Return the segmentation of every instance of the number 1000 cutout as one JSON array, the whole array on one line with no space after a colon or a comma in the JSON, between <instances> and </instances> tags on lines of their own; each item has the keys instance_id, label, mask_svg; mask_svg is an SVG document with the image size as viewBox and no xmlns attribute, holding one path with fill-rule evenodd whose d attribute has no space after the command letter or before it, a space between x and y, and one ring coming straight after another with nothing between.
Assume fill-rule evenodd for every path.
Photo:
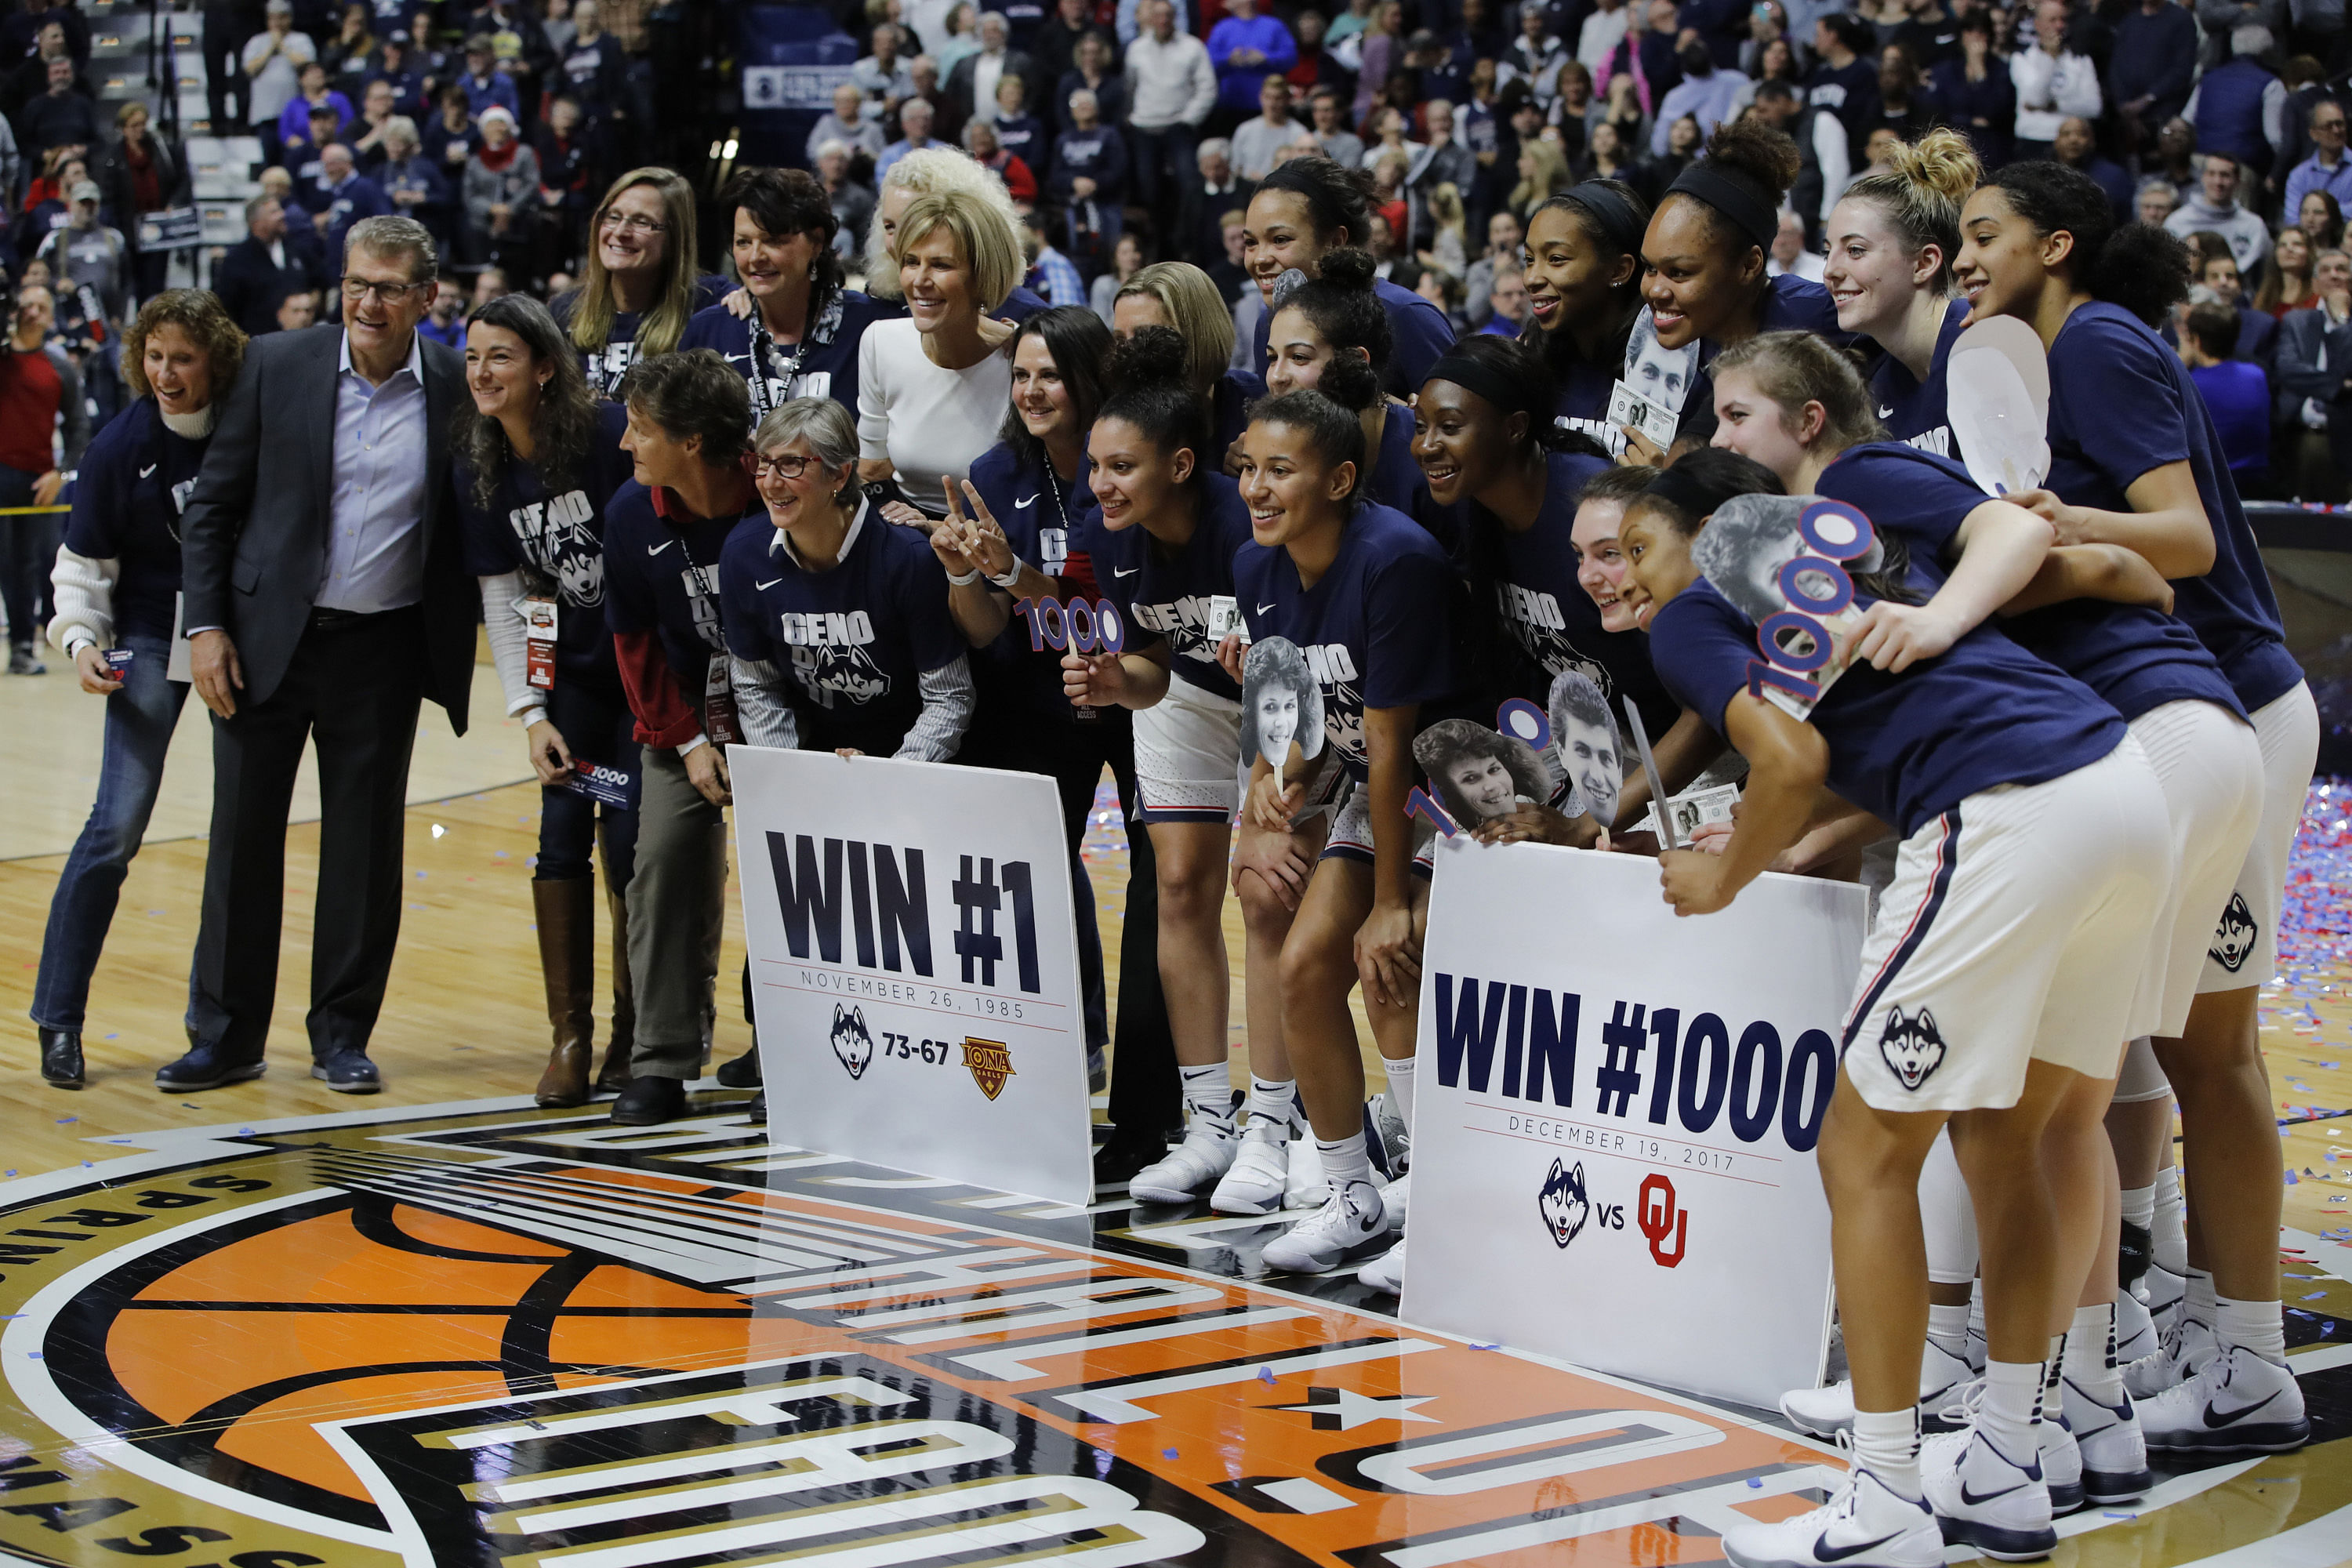
<instances>
[{"instance_id":1,"label":"number 1000 cutout","mask_svg":"<svg viewBox=\"0 0 2352 1568\"><path fill-rule=\"evenodd\" d=\"M1117 654L1124 651L1125 624L1117 607L1108 601L1074 597L1066 602L1047 596L1040 599L1023 598L1016 601L1013 611L1026 621L1033 651L1074 650L1081 654Z\"/></svg>"}]
</instances>

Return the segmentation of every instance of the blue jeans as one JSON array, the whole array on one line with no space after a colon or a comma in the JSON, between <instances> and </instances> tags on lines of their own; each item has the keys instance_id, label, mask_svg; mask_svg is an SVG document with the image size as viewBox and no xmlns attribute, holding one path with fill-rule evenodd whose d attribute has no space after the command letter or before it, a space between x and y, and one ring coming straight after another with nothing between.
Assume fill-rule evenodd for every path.
<instances>
[{"instance_id":1,"label":"blue jeans","mask_svg":"<svg viewBox=\"0 0 2352 1568\"><path fill-rule=\"evenodd\" d=\"M62 531L61 513L0 517L0 606L4 606L9 625L8 640L23 647L40 643L55 609L50 582ZM40 475L0 465L0 508L27 507L34 503L34 487Z\"/></svg>"},{"instance_id":2,"label":"blue jeans","mask_svg":"<svg viewBox=\"0 0 2352 1568\"><path fill-rule=\"evenodd\" d=\"M121 641L135 653L121 689L107 697L103 752L98 792L89 817L69 855L54 895L37 973L31 1017L42 1027L76 1031L82 1029L90 979L100 955L130 862L137 852L160 790L170 741L190 687L166 679L169 637L130 632Z\"/></svg>"}]
</instances>

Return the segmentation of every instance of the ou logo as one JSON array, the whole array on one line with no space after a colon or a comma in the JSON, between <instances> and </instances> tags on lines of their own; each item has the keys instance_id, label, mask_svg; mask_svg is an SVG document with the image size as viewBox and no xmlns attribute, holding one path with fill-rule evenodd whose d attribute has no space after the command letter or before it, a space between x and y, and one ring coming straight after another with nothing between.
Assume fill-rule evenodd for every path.
<instances>
[{"instance_id":1,"label":"ou logo","mask_svg":"<svg viewBox=\"0 0 2352 1568\"><path fill-rule=\"evenodd\" d=\"M1639 1189L1637 1216L1640 1228L1648 1241L1653 1260L1664 1268L1676 1268L1685 1257L1688 1211L1678 1206L1675 1189L1668 1177L1655 1173L1645 1179ZM1670 1237L1673 1244L1671 1253L1664 1245Z\"/></svg>"}]
</instances>

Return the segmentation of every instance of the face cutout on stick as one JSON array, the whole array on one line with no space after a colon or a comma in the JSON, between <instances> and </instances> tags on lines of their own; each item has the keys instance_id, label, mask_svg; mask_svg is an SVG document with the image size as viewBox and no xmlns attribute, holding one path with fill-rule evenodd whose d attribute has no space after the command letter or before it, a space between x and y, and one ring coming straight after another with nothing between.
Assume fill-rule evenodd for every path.
<instances>
[{"instance_id":1,"label":"face cutout on stick","mask_svg":"<svg viewBox=\"0 0 2352 1568\"><path fill-rule=\"evenodd\" d=\"M1956 340L1947 363L1948 418L1969 474L1988 494L1998 496L2039 488L2051 469L2051 453L2046 435L2050 387L2047 360L2038 334L2022 321L1997 315L1969 327Z\"/></svg>"},{"instance_id":2,"label":"face cutout on stick","mask_svg":"<svg viewBox=\"0 0 2352 1568\"><path fill-rule=\"evenodd\" d=\"M1276 770L1284 767L1294 753L1309 761L1321 753L1325 736L1322 695L1302 649L1286 638L1270 637L1253 644L1247 652L1243 679L1243 752L1244 762L1254 763L1263 754Z\"/></svg>"}]
</instances>

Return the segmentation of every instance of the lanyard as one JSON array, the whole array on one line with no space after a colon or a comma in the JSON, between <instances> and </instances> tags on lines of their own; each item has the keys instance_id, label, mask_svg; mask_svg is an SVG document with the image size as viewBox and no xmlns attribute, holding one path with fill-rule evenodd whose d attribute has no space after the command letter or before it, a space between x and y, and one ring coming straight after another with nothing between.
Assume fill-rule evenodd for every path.
<instances>
[{"instance_id":1,"label":"lanyard","mask_svg":"<svg viewBox=\"0 0 2352 1568\"><path fill-rule=\"evenodd\" d=\"M821 313L812 320L788 359L782 361L776 378L789 396L811 347L831 343L842 319L844 304L838 290ZM752 371L751 383L755 427L776 405L766 368L769 360L782 353L764 326L763 315L756 306L749 321Z\"/></svg>"}]
</instances>

